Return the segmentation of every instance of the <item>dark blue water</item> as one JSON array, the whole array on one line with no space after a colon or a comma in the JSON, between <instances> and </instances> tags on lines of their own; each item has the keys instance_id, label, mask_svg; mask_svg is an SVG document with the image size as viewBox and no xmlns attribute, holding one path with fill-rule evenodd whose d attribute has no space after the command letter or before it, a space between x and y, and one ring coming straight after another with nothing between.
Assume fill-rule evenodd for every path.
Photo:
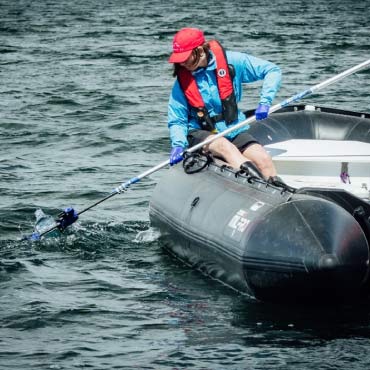
<instances>
[{"instance_id":1,"label":"dark blue water","mask_svg":"<svg viewBox=\"0 0 370 370\"><path fill-rule=\"evenodd\" d=\"M202 27L209 38L216 37L228 48L248 52L276 62L283 70L283 85L276 99L275 104L370 57L370 1L277 1L270 4L260 1L184 1L180 2L107 0L63 1L0 0L0 350L0 369L267 369L369 369L370 313L368 307L289 307L259 303L201 275L164 254L157 234L149 225L148 204L153 188L165 170L160 171L83 215L62 237L32 244L20 240L21 236L31 234L35 223L34 212L39 208L54 216L67 205L82 209L108 194L115 187L166 159L169 147L166 119L167 100L172 83L171 68L166 61L170 52L172 36L182 26ZM369 72L363 72L347 78L305 101L337 108L370 112ZM242 108L253 109L258 101L259 84L254 84L245 89Z\"/></svg>"}]
</instances>

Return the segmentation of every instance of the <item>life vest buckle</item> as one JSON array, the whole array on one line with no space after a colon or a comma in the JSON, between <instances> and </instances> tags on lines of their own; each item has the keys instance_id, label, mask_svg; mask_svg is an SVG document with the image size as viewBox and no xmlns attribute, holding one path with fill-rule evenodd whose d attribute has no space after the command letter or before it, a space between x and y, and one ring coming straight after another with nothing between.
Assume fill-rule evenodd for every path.
<instances>
[{"instance_id":1,"label":"life vest buckle","mask_svg":"<svg viewBox=\"0 0 370 370\"><path fill-rule=\"evenodd\" d=\"M215 129L215 124L214 120L210 117L208 112L206 108L204 107L199 107L198 109L197 107L196 113L198 120L198 122L201 126L203 130L212 131Z\"/></svg>"}]
</instances>

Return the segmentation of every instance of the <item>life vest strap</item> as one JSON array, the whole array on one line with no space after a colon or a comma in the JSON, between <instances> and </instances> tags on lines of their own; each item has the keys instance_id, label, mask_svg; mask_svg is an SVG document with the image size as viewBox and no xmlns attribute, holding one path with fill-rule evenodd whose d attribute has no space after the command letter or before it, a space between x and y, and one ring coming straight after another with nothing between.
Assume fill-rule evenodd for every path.
<instances>
[{"instance_id":1,"label":"life vest strap","mask_svg":"<svg viewBox=\"0 0 370 370\"><path fill-rule=\"evenodd\" d=\"M196 113L199 123L203 129L212 131L215 127L215 123L223 120L228 124L234 121L238 118L238 109L233 84L233 79L235 75L235 70L233 66L228 64L225 50L222 47L219 42L215 40L211 40L209 43L211 51L214 53L216 60L217 66L215 71L216 75L218 90L222 106L222 113L218 114L214 117L210 117L198 88L194 77L190 71L183 67L179 68L177 77L181 87L189 104Z\"/></svg>"}]
</instances>

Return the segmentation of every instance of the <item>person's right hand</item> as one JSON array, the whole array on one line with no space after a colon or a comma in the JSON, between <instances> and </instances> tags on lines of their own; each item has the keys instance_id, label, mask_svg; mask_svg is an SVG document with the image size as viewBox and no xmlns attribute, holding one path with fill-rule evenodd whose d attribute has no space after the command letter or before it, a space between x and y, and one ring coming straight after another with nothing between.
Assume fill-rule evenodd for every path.
<instances>
[{"instance_id":1,"label":"person's right hand","mask_svg":"<svg viewBox=\"0 0 370 370\"><path fill-rule=\"evenodd\" d=\"M172 166L177 163L182 161L183 159L183 153L184 149L182 147L178 146L171 148L170 159L170 165Z\"/></svg>"}]
</instances>

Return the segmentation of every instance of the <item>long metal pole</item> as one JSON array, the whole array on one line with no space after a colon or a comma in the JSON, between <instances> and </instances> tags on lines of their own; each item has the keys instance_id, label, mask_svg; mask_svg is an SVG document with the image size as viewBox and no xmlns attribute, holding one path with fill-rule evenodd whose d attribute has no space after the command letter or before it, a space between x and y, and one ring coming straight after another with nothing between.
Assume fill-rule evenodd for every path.
<instances>
[{"instance_id":1,"label":"long metal pole","mask_svg":"<svg viewBox=\"0 0 370 370\"><path fill-rule=\"evenodd\" d=\"M272 113L294 102L301 100L301 99L342 79L365 68L370 66L370 59L367 60L332 77L322 82L287 99L282 102L271 107L269 112ZM244 126L252 123L256 121L256 117L253 116L229 128L224 131L210 137L198 144L193 146L185 151L190 152L198 151L197 150L219 138L224 136ZM155 172L169 164L169 159L149 169L136 177L133 178L122 184L114 190L115 193L119 193L123 191L133 184L139 182L143 178Z\"/></svg>"},{"instance_id":2,"label":"long metal pole","mask_svg":"<svg viewBox=\"0 0 370 370\"><path fill-rule=\"evenodd\" d=\"M310 88L287 99L280 103L275 105L270 108L269 112L272 113L282 108L287 106L293 102L299 101L303 98L336 82L360 70L370 66L370 58L368 60L353 67L344 71L339 74L328 79ZM231 127L220 133L215 135L192 147L186 150L188 152L193 152L199 149L217 139L224 136L233 131L256 121L255 115Z\"/></svg>"},{"instance_id":3,"label":"long metal pole","mask_svg":"<svg viewBox=\"0 0 370 370\"><path fill-rule=\"evenodd\" d=\"M269 112L272 113L292 103L300 100L303 98L340 80L369 66L370 66L370 59L367 60L332 77L322 82L287 99L282 102L271 107ZM123 192L133 184L137 183L143 178L169 165L170 161L167 160L155 166L123 183L112 191L109 195L79 212L81 214L119 193ZM193 152L212 142L217 139L226 135L231 132L256 121L256 117L253 116L223 131L186 150L188 152ZM41 234L35 233L32 235L38 238L57 228L57 224Z\"/></svg>"}]
</instances>

